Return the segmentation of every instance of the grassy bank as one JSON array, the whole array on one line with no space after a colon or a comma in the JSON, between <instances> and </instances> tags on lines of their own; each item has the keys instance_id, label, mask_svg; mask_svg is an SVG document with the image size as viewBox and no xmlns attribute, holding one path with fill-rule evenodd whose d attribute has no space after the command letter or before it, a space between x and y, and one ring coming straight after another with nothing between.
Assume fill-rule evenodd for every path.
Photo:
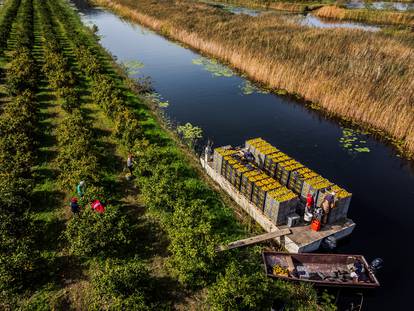
<instances>
[{"instance_id":1,"label":"grassy bank","mask_svg":"<svg viewBox=\"0 0 414 311\"><path fill-rule=\"evenodd\" d=\"M390 137L410 154L414 151L414 107L412 106L413 88L408 86L413 84L414 60L412 35L394 36L383 33L368 33L356 30L328 29L316 29L299 26L285 21L282 17L265 15L260 17L236 16L220 10L187 1L176 3L172 1L165 1L157 3L145 0L134 1L124 0L94 0L99 4L112 9L122 16L132 19L203 52L218 58L245 73L251 78L275 89L283 89L293 94L298 94L329 114L357 123L372 131L380 131L382 135Z\"/></svg>"},{"instance_id":2,"label":"grassy bank","mask_svg":"<svg viewBox=\"0 0 414 311\"><path fill-rule=\"evenodd\" d=\"M335 19L342 20L350 20L367 23L374 24L386 25L390 25L401 26L399 25L414 27L414 13L410 12L397 12L381 10L357 9L351 9L341 8L337 6L326 6L314 11L313 14L319 17Z\"/></svg>"}]
</instances>

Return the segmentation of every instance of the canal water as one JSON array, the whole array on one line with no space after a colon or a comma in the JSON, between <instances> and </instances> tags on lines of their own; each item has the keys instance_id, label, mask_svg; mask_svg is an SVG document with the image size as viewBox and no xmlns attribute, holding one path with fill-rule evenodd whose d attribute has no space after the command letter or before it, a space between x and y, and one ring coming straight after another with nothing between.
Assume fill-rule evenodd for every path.
<instances>
[{"instance_id":1,"label":"canal water","mask_svg":"<svg viewBox=\"0 0 414 311\"><path fill-rule=\"evenodd\" d=\"M388 2L380 1L368 2L357 0L353 0L346 3L345 4L346 7L352 9L363 9L384 10L407 11L413 11L414 9L414 3L406 2Z\"/></svg>"},{"instance_id":2,"label":"canal water","mask_svg":"<svg viewBox=\"0 0 414 311\"><path fill-rule=\"evenodd\" d=\"M138 25L129 23L112 13L100 8L91 8L82 0L74 1L85 23L98 25L102 45L112 53L118 60L135 68L134 76L150 76L156 90L168 104L165 110L170 118L182 124L188 122L203 129L205 137L214 141L215 146L231 144L240 146L247 138L262 137L305 165L353 193L349 216L358 224L351 237L339 244L338 252L364 254L369 261L379 256L385 260L385 267L379 276L382 286L379 290L364 293L366 302L364 310L406 309L411 300L411 285L414 278L414 254L411 249L413 235L414 205L414 164L399 157L392 148L365 134L346 127L304 107L301 103L283 96L273 95L259 89L242 77L217 63Z\"/></svg>"}]
</instances>

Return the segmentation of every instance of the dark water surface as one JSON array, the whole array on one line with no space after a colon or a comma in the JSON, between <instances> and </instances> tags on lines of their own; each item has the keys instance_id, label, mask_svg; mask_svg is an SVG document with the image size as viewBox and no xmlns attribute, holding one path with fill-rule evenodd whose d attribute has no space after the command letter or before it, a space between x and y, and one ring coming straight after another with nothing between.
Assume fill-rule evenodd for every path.
<instances>
[{"instance_id":1,"label":"dark water surface","mask_svg":"<svg viewBox=\"0 0 414 311\"><path fill-rule=\"evenodd\" d=\"M173 119L181 123L189 122L202 128L206 137L213 139L215 146L230 144L239 145L249 138L262 137L305 165L353 193L349 215L358 225L350 238L339 245L338 252L363 254L370 260L381 256L385 261L385 268L379 276L382 288L365 294L366 302L364 310L410 309L412 282L414 278L414 255L411 249L413 235L414 203L414 163L400 159L391 148L365 134L355 133L350 136L357 140L349 142L349 132L344 132L348 142L339 141L344 134L341 125L307 109L298 102L280 96L263 93L251 86L242 77L235 75L229 77L229 72L197 54L142 27L124 21L112 13L99 8L91 8L82 0L76 0L76 4L85 23L96 24L102 37L101 42L120 62L137 61L144 63L137 76L146 75L152 77L156 91L170 103L165 112ZM351 151L362 147L364 152Z\"/></svg>"},{"instance_id":2,"label":"dark water surface","mask_svg":"<svg viewBox=\"0 0 414 311\"><path fill-rule=\"evenodd\" d=\"M346 3L345 4L346 7L352 9L362 9L367 8L365 9L383 10L406 11L410 11L414 10L414 3L406 2L401 2L377 1L371 2L367 1L367 2L359 0L353 0Z\"/></svg>"}]
</instances>

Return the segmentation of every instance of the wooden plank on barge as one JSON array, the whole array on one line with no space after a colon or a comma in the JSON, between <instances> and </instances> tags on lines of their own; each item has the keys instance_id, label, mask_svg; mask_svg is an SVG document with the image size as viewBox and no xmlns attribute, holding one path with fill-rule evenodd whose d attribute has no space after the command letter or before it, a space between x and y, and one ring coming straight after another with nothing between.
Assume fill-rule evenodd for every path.
<instances>
[{"instance_id":1,"label":"wooden plank on barge","mask_svg":"<svg viewBox=\"0 0 414 311\"><path fill-rule=\"evenodd\" d=\"M221 251L233 249L246 246L255 244L274 238L290 234L291 233L290 229L281 229L283 230L274 231L245 239L240 240L232 242L226 245L222 245L216 248L216 251L220 252Z\"/></svg>"}]
</instances>

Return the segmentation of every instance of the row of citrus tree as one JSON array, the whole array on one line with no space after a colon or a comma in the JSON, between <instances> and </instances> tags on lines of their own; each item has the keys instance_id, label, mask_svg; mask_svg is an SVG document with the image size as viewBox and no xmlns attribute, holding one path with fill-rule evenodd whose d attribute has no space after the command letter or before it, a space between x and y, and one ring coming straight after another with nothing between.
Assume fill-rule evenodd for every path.
<instances>
[{"instance_id":1,"label":"row of citrus tree","mask_svg":"<svg viewBox=\"0 0 414 311\"><path fill-rule=\"evenodd\" d=\"M44 62L42 70L47 79L48 79L49 85L55 92L56 97L60 102L63 109L69 111L79 107L80 99L79 92L76 86L76 73L71 70L68 58L64 56L63 51L54 28L52 16L49 8L44 1L37 1L39 8L40 23L42 28L42 43L44 54Z\"/></svg>"},{"instance_id":2,"label":"row of citrus tree","mask_svg":"<svg viewBox=\"0 0 414 311\"><path fill-rule=\"evenodd\" d=\"M5 87L10 97L8 102L4 104L2 113L0 117L0 255L0 301L10 301L30 286L39 275L42 264L39 253L35 247L36 232L30 211L32 200L32 194L35 183L33 168L37 163L38 131L38 106L35 99L35 92L37 72L35 64L31 51L33 44L33 5L32 0L23 0L19 6L20 1L16 0L8 8L18 12L14 27L13 43L8 48L9 52L10 64L6 71ZM15 12L7 16L16 16Z\"/></svg>"},{"instance_id":3,"label":"row of citrus tree","mask_svg":"<svg viewBox=\"0 0 414 311\"><path fill-rule=\"evenodd\" d=\"M64 190L71 192L82 179L86 184L86 192L80 200L81 214L69 220L64 233L70 253L89 265L98 269L91 269L91 283L94 290L90 296L89 307L98 309L107 304L116 309L150 309L149 297L153 291L148 290L151 279L145 265L135 258L135 246L132 242L137 233L137 222L123 210L120 204L113 199L116 195L109 185L113 185L113 180L107 181L108 172L104 164L107 153L101 151L98 145L102 134L94 129L93 118L81 104L90 101L96 103L106 112L120 117L123 113L117 110L118 106L105 106L113 103L120 94L115 87L92 58L87 62L84 55L89 55L90 50L84 44L73 47L74 59L72 66L66 60L65 65L66 71L71 71L74 82L71 86L86 91L92 88L90 96L79 98L77 105L67 109L56 130L58 150L55 165L59 171L59 183ZM34 0L39 2L41 19L50 25L44 27L45 39L53 41L53 51L46 52L49 48L45 44L45 58L52 57L59 63L63 62L64 57L59 36L79 42L77 35L68 23L67 17L64 13L63 6L55 1L44 1ZM54 82L62 71L62 66L43 66L50 83L57 93L61 85ZM94 212L90 207L90 202L97 198L105 203L105 212L101 214ZM79 66L81 72L77 77L73 74ZM119 126L125 126L125 122L121 121ZM61 33L63 26L67 33ZM61 101L63 109L65 102ZM67 83L61 87L68 87Z\"/></svg>"},{"instance_id":4,"label":"row of citrus tree","mask_svg":"<svg viewBox=\"0 0 414 311\"><path fill-rule=\"evenodd\" d=\"M0 23L0 52L2 53L7 46L7 41L9 37L13 22L14 22L18 9L20 5L20 0L13 0L8 2L6 7L4 8L3 9L3 13L0 18L1 18Z\"/></svg>"}]
</instances>

